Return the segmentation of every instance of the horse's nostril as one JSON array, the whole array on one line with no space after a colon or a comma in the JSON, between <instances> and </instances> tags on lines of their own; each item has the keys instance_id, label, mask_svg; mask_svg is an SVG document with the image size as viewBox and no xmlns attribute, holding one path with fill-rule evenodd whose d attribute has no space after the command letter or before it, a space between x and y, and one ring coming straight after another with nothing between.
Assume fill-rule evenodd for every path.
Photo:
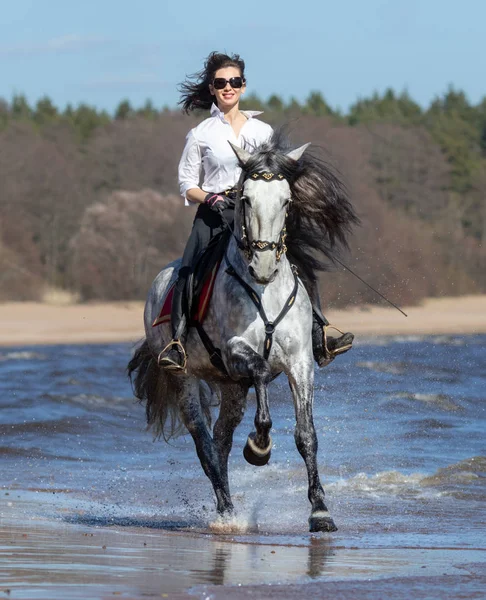
<instances>
[{"instance_id":1,"label":"horse's nostril","mask_svg":"<svg viewBox=\"0 0 486 600\"><path fill-rule=\"evenodd\" d=\"M252 277L255 278L256 276L256 274L254 268L251 266L249 266L248 269L249 272Z\"/></svg>"}]
</instances>

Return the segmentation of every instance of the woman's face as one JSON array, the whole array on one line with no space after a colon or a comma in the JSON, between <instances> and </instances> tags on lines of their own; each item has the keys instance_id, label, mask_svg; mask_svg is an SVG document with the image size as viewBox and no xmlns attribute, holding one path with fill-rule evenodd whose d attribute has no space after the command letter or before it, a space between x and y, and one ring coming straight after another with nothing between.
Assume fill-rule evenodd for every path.
<instances>
[{"instance_id":1,"label":"woman's face","mask_svg":"<svg viewBox=\"0 0 486 600\"><path fill-rule=\"evenodd\" d=\"M241 95L245 90L245 85L240 88L232 88L228 80L234 77L241 77L240 69L231 66L223 68L217 70L213 79L220 78L227 80L224 89L215 89L211 82L209 87L212 95L214 95L218 106L221 110L229 110L239 103Z\"/></svg>"}]
</instances>

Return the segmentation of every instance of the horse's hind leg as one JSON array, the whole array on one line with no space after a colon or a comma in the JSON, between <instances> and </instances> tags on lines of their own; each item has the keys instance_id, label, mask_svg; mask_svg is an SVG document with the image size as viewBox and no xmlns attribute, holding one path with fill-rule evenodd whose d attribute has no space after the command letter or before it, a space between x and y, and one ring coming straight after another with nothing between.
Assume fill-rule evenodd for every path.
<instances>
[{"instance_id":1,"label":"horse's hind leg","mask_svg":"<svg viewBox=\"0 0 486 600\"><path fill-rule=\"evenodd\" d=\"M229 491L228 474L228 459L232 444L234 431L243 418L246 402L246 397L248 388L235 383L234 385L225 385L221 387L222 399L218 418L215 423L213 431L213 437L214 443L219 455L221 475L224 483Z\"/></svg>"},{"instance_id":2,"label":"horse's hind leg","mask_svg":"<svg viewBox=\"0 0 486 600\"><path fill-rule=\"evenodd\" d=\"M298 450L305 462L308 476L308 496L312 506L309 522L310 531L325 531L329 532L338 530L324 502L325 493L320 482L317 465L317 455L318 443L313 421L313 364L293 364L289 377L289 381L294 400L296 419L295 439Z\"/></svg>"},{"instance_id":3,"label":"horse's hind leg","mask_svg":"<svg viewBox=\"0 0 486 600\"><path fill-rule=\"evenodd\" d=\"M205 473L212 483L216 497L218 513L223 516L231 515L233 511L233 506L230 495L227 479L221 469L218 451L212 439L202 410L200 398L199 385L196 379L187 377L181 382L185 389L180 395L181 400L179 406L180 414L184 424L193 438L201 465Z\"/></svg>"},{"instance_id":4,"label":"horse's hind leg","mask_svg":"<svg viewBox=\"0 0 486 600\"><path fill-rule=\"evenodd\" d=\"M261 466L268 463L271 454L272 442L269 432L272 426L272 421L270 416L268 398L268 385L272 377L271 371L267 361L245 343L239 340L233 342L230 346L230 352L228 364L232 378L241 378L252 381L255 389L257 402L257 409L254 422L256 431L249 435L244 451L244 457L250 464Z\"/></svg>"}]
</instances>

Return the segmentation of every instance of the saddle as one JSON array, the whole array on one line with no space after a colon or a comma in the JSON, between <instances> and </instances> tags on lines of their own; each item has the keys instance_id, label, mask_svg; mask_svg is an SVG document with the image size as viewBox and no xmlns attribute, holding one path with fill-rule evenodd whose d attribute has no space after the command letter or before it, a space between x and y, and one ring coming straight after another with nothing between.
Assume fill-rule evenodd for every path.
<instances>
[{"instance_id":1,"label":"saddle","mask_svg":"<svg viewBox=\"0 0 486 600\"><path fill-rule=\"evenodd\" d=\"M184 309L188 322L192 326L202 325L206 316L217 273L222 260L232 232L227 230L215 236L197 258L195 266L191 274L186 281ZM160 312L151 327L170 322L174 286L174 282L168 292Z\"/></svg>"}]
</instances>

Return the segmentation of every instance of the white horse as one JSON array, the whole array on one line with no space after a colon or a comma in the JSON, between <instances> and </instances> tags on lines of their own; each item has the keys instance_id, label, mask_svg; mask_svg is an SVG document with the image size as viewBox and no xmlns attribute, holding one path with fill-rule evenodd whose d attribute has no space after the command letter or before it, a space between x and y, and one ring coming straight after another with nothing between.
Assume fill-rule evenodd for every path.
<instances>
[{"instance_id":1,"label":"white horse","mask_svg":"<svg viewBox=\"0 0 486 600\"><path fill-rule=\"evenodd\" d=\"M295 442L306 466L308 477L308 496L311 504L310 531L335 531L336 527L327 509L317 467L317 438L313 422L314 366L312 347L312 307L306 289L286 253L299 264L299 275L304 278L314 276L314 269L320 265L309 251L320 250L332 259L332 249L338 242L345 244L345 233L357 219L341 183L322 162L304 152L308 145L289 151L278 135L252 154L233 146L242 170L235 210L234 232L218 271L203 328L218 352L226 372L214 365L196 329L191 328L187 341L187 362L185 372L177 373L165 371L158 366L157 357L172 337L168 323L153 327L171 285L177 276L178 260L164 268L156 278L149 293L144 315L146 338L127 367L130 376L135 373L134 388L137 398L146 401L147 420L157 434L163 434L168 423L172 432L183 424L193 438L202 467L213 485L219 514L224 517L234 515L228 480L228 459L235 429L243 417L248 389L254 386L257 403L254 432L250 433L244 451L245 460L257 466L268 463L272 447L268 389L269 382L282 372L287 376L292 394L296 417ZM219 415L211 432L210 404L216 399L220 402Z\"/></svg>"}]
</instances>

